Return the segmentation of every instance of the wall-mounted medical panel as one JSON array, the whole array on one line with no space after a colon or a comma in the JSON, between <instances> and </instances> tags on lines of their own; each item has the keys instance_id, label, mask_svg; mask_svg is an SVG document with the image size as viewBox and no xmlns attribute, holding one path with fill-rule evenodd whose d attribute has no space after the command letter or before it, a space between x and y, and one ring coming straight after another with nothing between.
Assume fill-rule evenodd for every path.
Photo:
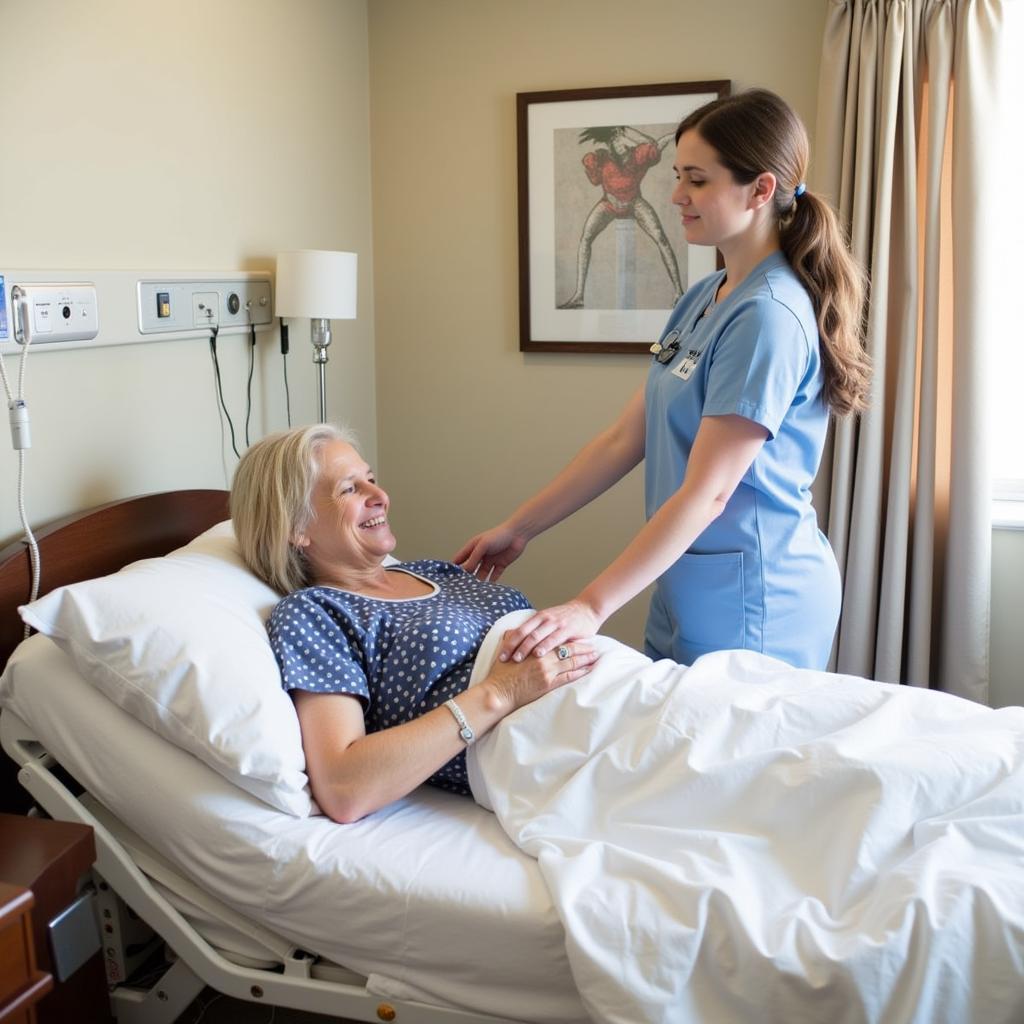
<instances>
[{"instance_id":1,"label":"wall-mounted medical panel","mask_svg":"<svg viewBox=\"0 0 1024 1024\"><path fill-rule=\"evenodd\" d=\"M208 338L216 325L220 336L249 334L251 324L261 333L274 330L272 283L270 272L224 271L83 270L19 270L0 267L0 354L17 354L24 348L16 335L14 289L21 288L19 313L25 311L25 296L35 296L39 301L30 322L31 350L50 351ZM61 327L59 334L45 331L47 323ZM73 292L69 289L88 287L90 292ZM76 300L56 304L61 297ZM44 329L36 329L38 319ZM71 316L63 315L66 306Z\"/></svg>"},{"instance_id":2,"label":"wall-mounted medical panel","mask_svg":"<svg viewBox=\"0 0 1024 1024\"><path fill-rule=\"evenodd\" d=\"M164 279L140 280L137 287L139 332L149 334L190 332L198 329L206 331L214 325L223 330L233 327L248 327L251 322L257 326L270 324L272 317L272 297L270 279L220 280L197 278L189 280Z\"/></svg>"},{"instance_id":3,"label":"wall-mounted medical panel","mask_svg":"<svg viewBox=\"0 0 1024 1024\"><path fill-rule=\"evenodd\" d=\"M91 341L98 335L98 315L96 289L92 282L49 284L42 283L13 285L11 289L11 308L15 340L22 345L30 341L60 342Z\"/></svg>"}]
</instances>

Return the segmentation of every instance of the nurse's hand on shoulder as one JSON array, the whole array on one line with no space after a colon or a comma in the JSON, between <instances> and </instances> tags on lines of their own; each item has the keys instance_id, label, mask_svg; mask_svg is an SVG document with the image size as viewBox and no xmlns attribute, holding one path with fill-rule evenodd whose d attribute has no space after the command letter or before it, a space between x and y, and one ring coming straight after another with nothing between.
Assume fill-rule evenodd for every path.
<instances>
[{"instance_id":1,"label":"nurse's hand on shoulder","mask_svg":"<svg viewBox=\"0 0 1024 1024\"><path fill-rule=\"evenodd\" d=\"M579 599L575 599L565 604L538 611L517 628L509 631L504 636L498 656L500 660L520 661L532 654L540 658L570 641L590 638L596 634L603 621L589 606Z\"/></svg>"},{"instance_id":2,"label":"nurse's hand on shoulder","mask_svg":"<svg viewBox=\"0 0 1024 1024\"><path fill-rule=\"evenodd\" d=\"M504 523L471 538L454 556L453 562L465 570L485 580L497 581L508 566L517 559L525 548L529 539L517 533Z\"/></svg>"}]
</instances>

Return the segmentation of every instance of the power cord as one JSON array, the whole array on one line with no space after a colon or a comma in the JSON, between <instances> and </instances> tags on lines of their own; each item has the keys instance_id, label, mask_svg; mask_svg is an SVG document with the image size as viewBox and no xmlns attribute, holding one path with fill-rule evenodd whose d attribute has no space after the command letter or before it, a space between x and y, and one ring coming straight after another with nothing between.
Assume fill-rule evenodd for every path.
<instances>
[{"instance_id":1,"label":"power cord","mask_svg":"<svg viewBox=\"0 0 1024 1024\"><path fill-rule=\"evenodd\" d=\"M236 458L241 458L236 443L234 427L224 399L221 377L217 352L217 339L219 332L219 326L215 325L211 327L211 335L209 341L210 349L214 370L217 396L219 400L220 408L228 422L231 440L231 446Z\"/></svg>"},{"instance_id":2,"label":"power cord","mask_svg":"<svg viewBox=\"0 0 1024 1024\"><path fill-rule=\"evenodd\" d=\"M290 430L291 427L290 391L289 387L287 367L287 358L289 351L289 339L288 326L284 319L285 318L281 318L280 329L280 340L282 359L283 375L286 405L287 425Z\"/></svg>"},{"instance_id":3,"label":"power cord","mask_svg":"<svg viewBox=\"0 0 1024 1024\"><path fill-rule=\"evenodd\" d=\"M249 362L247 386L245 430L245 442L247 449L250 443L249 430L252 409L252 383L254 370L256 339L256 328L249 313L250 325L250 341Z\"/></svg>"},{"instance_id":4,"label":"power cord","mask_svg":"<svg viewBox=\"0 0 1024 1024\"><path fill-rule=\"evenodd\" d=\"M17 396L13 393L7 375L2 353L0 353L0 376L8 402L9 418L13 448L18 454L17 502L20 519L29 551L31 575L30 603L38 596L41 571L41 561L38 546L28 519L25 504L25 485L26 451L31 445L28 407L24 397L28 350L32 340L27 301L24 301L17 285L12 291L12 305L18 303L22 327L23 345L20 355ZM30 634L30 628L26 623L23 634L26 639Z\"/></svg>"}]
</instances>

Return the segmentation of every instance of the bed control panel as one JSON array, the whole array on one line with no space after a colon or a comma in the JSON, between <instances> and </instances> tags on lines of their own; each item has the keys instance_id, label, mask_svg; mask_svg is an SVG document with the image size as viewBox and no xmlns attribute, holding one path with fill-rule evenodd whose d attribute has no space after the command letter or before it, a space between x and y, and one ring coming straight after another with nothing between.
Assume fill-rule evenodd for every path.
<instances>
[{"instance_id":1,"label":"bed control panel","mask_svg":"<svg viewBox=\"0 0 1024 1024\"><path fill-rule=\"evenodd\" d=\"M48 933L57 981L64 981L101 950L101 944L94 907L94 889L90 886L69 905L48 923Z\"/></svg>"}]
</instances>

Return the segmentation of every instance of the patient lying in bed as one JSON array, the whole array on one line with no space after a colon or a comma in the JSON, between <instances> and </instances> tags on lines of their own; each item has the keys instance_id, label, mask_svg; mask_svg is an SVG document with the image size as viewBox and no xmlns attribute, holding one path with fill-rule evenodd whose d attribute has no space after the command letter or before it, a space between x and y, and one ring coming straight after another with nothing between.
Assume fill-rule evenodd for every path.
<instances>
[{"instance_id":1,"label":"patient lying in bed","mask_svg":"<svg viewBox=\"0 0 1024 1024\"><path fill-rule=\"evenodd\" d=\"M275 608L268 627L285 688L294 694L312 791L321 809L339 822L353 821L397 799L425 781L469 796L465 749L508 714L554 688L581 678L597 656L589 645L576 643L522 663L495 663L473 692L467 692L476 654L489 628L506 613L530 607L522 594L511 588L482 581L449 563L423 560L390 567L384 563L397 544L388 523L389 499L343 431L325 424L268 436L247 451L236 472L231 497L232 516L243 557L257 575L288 596Z\"/></svg>"},{"instance_id":2,"label":"patient lying in bed","mask_svg":"<svg viewBox=\"0 0 1024 1024\"><path fill-rule=\"evenodd\" d=\"M445 562L422 562L384 568L395 541L387 525L387 499L344 436L311 428L262 441L241 461L232 495L232 516L245 561L286 596L270 619L271 642L297 709L313 792L323 809L340 821L361 816L427 781L471 795L494 813L518 847L536 859L561 919L574 980L590 1016L600 1021L950 1021L1022 1019L1024 1003L1024 709L992 710L940 693L793 668L751 652L719 652L688 667L657 661L601 636L518 665L492 663L501 635L527 615L522 594L478 581ZM298 488L283 465L301 466L309 484Z\"/></svg>"}]
</instances>

